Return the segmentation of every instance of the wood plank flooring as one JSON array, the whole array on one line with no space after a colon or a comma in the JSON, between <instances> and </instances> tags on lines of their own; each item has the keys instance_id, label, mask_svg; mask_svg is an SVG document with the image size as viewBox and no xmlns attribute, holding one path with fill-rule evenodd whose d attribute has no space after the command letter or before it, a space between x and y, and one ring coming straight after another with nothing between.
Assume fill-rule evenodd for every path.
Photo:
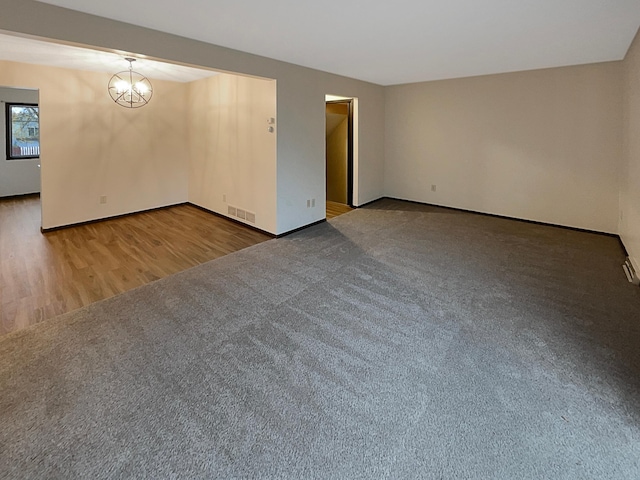
<instances>
[{"instance_id":1,"label":"wood plank flooring","mask_svg":"<svg viewBox=\"0 0 640 480\"><path fill-rule=\"evenodd\" d=\"M40 201L37 195L0 199L0 335L11 332L123 292L241 249L269 239L268 235L252 230L189 205L183 205L60 230L43 234L40 231ZM352 210L349 206L327 201L327 220Z\"/></svg>"},{"instance_id":2,"label":"wood plank flooring","mask_svg":"<svg viewBox=\"0 0 640 480\"><path fill-rule=\"evenodd\" d=\"M326 219L330 219L348 212L354 209L348 205L330 201L326 201Z\"/></svg>"},{"instance_id":3,"label":"wood plank flooring","mask_svg":"<svg viewBox=\"0 0 640 480\"><path fill-rule=\"evenodd\" d=\"M36 195L0 200L0 335L23 328L41 321L115 295L227 254L269 239L268 235L252 230L189 205L183 205L60 230L44 234L40 232L40 198Z\"/></svg>"}]
</instances>

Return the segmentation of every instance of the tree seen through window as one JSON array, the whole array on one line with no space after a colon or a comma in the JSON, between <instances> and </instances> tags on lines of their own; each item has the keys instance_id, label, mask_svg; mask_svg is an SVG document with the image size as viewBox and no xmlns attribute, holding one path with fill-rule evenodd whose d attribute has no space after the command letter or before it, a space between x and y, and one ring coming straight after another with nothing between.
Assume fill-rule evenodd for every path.
<instances>
[{"instance_id":1,"label":"tree seen through window","mask_svg":"<svg viewBox=\"0 0 640 480\"><path fill-rule=\"evenodd\" d=\"M6 103L6 120L7 130L6 134L7 154L7 160L15 159L38 158L40 154L39 123L39 109L38 105L32 104L16 104Z\"/></svg>"}]
</instances>

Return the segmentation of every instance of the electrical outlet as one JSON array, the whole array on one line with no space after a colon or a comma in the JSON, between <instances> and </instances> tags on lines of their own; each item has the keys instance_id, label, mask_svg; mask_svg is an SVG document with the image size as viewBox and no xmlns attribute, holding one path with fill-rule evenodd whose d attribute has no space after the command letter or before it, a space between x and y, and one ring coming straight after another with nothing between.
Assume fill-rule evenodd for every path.
<instances>
[{"instance_id":1,"label":"electrical outlet","mask_svg":"<svg viewBox=\"0 0 640 480\"><path fill-rule=\"evenodd\" d=\"M432 192L436 192L437 188L438 187L434 184L431 185L431 190Z\"/></svg>"},{"instance_id":2,"label":"electrical outlet","mask_svg":"<svg viewBox=\"0 0 640 480\"><path fill-rule=\"evenodd\" d=\"M307 204L307 208L309 208L311 204L311 200L309 199L308 198L306 202Z\"/></svg>"},{"instance_id":3,"label":"electrical outlet","mask_svg":"<svg viewBox=\"0 0 640 480\"><path fill-rule=\"evenodd\" d=\"M315 207L315 199L314 197L311 201L311 207Z\"/></svg>"},{"instance_id":4,"label":"electrical outlet","mask_svg":"<svg viewBox=\"0 0 640 480\"><path fill-rule=\"evenodd\" d=\"M223 194L222 199L224 204L225 202L226 204L226 194Z\"/></svg>"},{"instance_id":5,"label":"electrical outlet","mask_svg":"<svg viewBox=\"0 0 640 480\"><path fill-rule=\"evenodd\" d=\"M106 204L107 202L107 196L105 195L103 195L99 197L99 203L102 204Z\"/></svg>"}]
</instances>

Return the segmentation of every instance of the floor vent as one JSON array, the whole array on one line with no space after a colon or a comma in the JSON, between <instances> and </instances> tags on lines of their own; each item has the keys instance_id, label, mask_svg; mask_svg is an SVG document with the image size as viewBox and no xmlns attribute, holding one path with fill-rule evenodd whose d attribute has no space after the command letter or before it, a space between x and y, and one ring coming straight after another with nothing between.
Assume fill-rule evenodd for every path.
<instances>
[{"instance_id":1,"label":"floor vent","mask_svg":"<svg viewBox=\"0 0 640 480\"><path fill-rule=\"evenodd\" d=\"M231 206L228 206L228 215L229 215L250 223L255 223L256 218L255 213L247 211L243 209Z\"/></svg>"},{"instance_id":2,"label":"floor vent","mask_svg":"<svg viewBox=\"0 0 640 480\"><path fill-rule=\"evenodd\" d=\"M622 267L629 282L639 286L640 280L637 274L634 269L629 257L627 257Z\"/></svg>"}]
</instances>

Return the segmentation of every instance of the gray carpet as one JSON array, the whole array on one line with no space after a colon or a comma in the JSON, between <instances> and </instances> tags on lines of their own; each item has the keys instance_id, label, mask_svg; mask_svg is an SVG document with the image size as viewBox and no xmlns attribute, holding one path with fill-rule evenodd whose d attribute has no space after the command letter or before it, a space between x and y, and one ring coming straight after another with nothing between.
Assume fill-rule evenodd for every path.
<instances>
[{"instance_id":1,"label":"gray carpet","mask_svg":"<svg viewBox=\"0 0 640 480\"><path fill-rule=\"evenodd\" d=\"M284 238L272 240L0 339L0 478L217 478L350 479L363 478L640 479L640 290L627 282L620 265L625 258L617 238L446 210L390 200L384 200Z\"/></svg>"}]
</instances>

